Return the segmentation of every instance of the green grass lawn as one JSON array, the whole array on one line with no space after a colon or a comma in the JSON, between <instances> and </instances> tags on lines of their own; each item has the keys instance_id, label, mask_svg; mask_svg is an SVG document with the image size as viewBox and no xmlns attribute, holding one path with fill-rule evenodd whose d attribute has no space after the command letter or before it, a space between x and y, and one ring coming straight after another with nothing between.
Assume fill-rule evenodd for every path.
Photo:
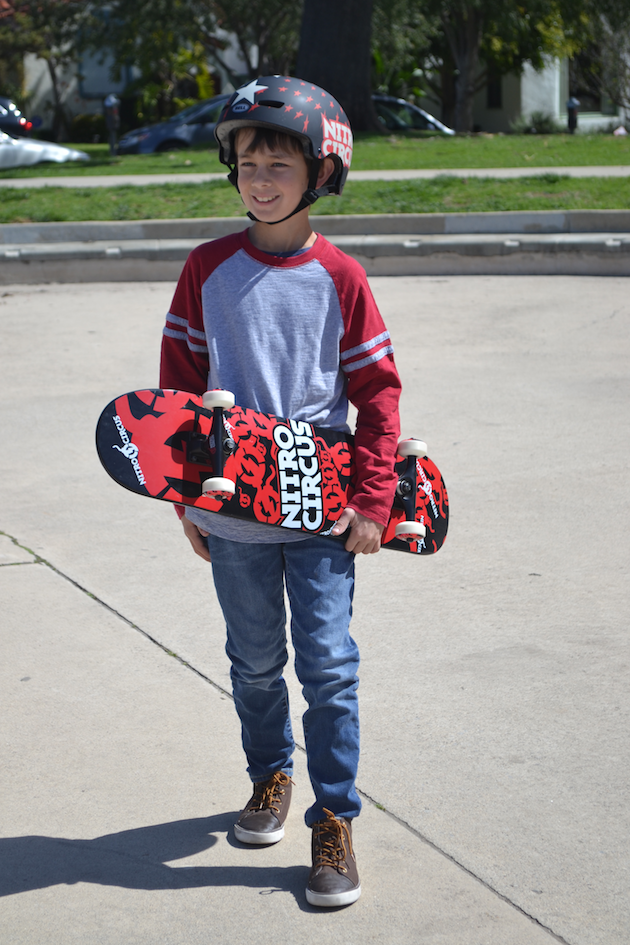
<instances>
[{"instance_id":1,"label":"green grass lawn","mask_svg":"<svg viewBox=\"0 0 630 945\"><path fill-rule=\"evenodd\" d=\"M630 136L626 138L609 135L480 135L449 138L438 136L417 137L394 135L387 137L376 135L359 134L356 140L352 167L356 170L382 169L516 167L549 167L630 164ZM165 173L220 172L225 169L219 162L217 149L194 150L169 154L135 155L111 157L105 145L75 145L91 155L90 163L76 162L62 165L42 164L27 168L0 171L0 178L21 177Z\"/></svg>"},{"instance_id":2,"label":"green grass lawn","mask_svg":"<svg viewBox=\"0 0 630 945\"><path fill-rule=\"evenodd\" d=\"M630 178L571 178L550 172L543 175L512 180L464 179L442 176L436 179L395 182L356 182L347 184L342 197L322 199L314 205L313 214L417 213L430 212L476 212L506 210L577 209L627 209L630 205ZM166 219L232 216L245 216L238 194L226 181L204 184L171 184L160 186L129 186L113 188L32 188L3 190L0 206L0 223L23 222Z\"/></svg>"}]
</instances>

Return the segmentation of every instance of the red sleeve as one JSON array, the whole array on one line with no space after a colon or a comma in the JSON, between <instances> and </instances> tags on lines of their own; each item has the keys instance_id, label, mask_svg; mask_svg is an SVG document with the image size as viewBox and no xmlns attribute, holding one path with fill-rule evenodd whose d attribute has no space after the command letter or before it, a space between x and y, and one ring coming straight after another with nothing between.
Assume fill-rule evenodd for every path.
<instances>
[{"instance_id":1,"label":"red sleeve","mask_svg":"<svg viewBox=\"0 0 630 945\"><path fill-rule=\"evenodd\" d=\"M235 234L209 243L203 244L191 252L181 274L163 332L159 383L161 388L183 390L197 394L206 392L209 367L208 349L203 321L202 292L203 285L215 269L241 247L241 234Z\"/></svg>"},{"instance_id":2,"label":"red sleeve","mask_svg":"<svg viewBox=\"0 0 630 945\"><path fill-rule=\"evenodd\" d=\"M396 483L394 469L400 427L398 405L402 385L394 361L391 340L368 284L365 272L359 264L331 246L331 259L321 258L336 285L345 328L340 354L342 368L346 376L348 397L358 410L358 416L355 440L357 472L357 488L350 505L358 512L384 525L389 521Z\"/></svg>"}]
</instances>

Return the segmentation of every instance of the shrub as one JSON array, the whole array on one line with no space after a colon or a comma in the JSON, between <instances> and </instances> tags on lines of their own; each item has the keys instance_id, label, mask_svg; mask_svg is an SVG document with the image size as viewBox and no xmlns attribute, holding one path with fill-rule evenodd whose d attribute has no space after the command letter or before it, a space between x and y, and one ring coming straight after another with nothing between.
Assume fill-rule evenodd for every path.
<instances>
[{"instance_id":1,"label":"shrub","mask_svg":"<svg viewBox=\"0 0 630 945\"><path fill-rule=\"evenodd\" d=\"M102 114L79 114L72 119L70 130L70 142L75 143L98 143L98 141L107 141L108 134L105 118Z\"/></svg>"},{"instance_id":2,"label":"shrub","mask_svg":"<svg viewBox=\"0 0 630 945\"><path fill-rule=\"evenodd\" d=\"M510 128L513 133L518 134L549 134L560 133L566 130L552 115L541 111L534 111L528 116L521 116L510 123Z\"/></svg>"}]
</instances>

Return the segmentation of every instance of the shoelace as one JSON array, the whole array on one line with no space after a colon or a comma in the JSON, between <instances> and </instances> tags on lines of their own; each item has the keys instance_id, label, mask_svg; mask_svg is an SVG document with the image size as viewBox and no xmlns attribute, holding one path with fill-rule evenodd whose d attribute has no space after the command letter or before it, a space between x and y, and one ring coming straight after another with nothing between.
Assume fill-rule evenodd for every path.
<instances>
[{"instance_id":1,"label":"shoelace","mask_svg":"<svg viewBox=\"0 0 630 945\"><path fill-rule=\"evenodd\" d=\"M282 772L276 772L269 781L256 785L255 791L254 795L247 808L249 810L263 810L270 809L278 812L279 808L274 803L279 797L285 793L284 786L291 782L293 783L291 778Z\"/></svg>"},{"instance_id":2,"label":"shoelace","mask_svg":"<svg viewBox=\"0 0 630 945\"><path fill-rule=\"evenodd\" d=\"M336 819L332 812L324 808L324 812L327 816L327 820L314 824L316 850L314 866L331 866L343 872L347 872L347 868L344 864L347 856L353 854L350 831L344 822Z\"/></svg>"}]
</instances>

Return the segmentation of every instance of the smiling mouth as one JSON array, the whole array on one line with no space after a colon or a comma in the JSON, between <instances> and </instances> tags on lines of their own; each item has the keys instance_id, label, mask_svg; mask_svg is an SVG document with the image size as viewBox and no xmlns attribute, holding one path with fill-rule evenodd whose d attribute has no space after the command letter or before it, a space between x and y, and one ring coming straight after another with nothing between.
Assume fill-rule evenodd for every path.
<instances>
[{"instance_id":1,"label":"smiling mouth","mask_svg":"<svg viewBox=\"0 0 630 945\"><path fill-rule=\"evenodd\" d=\"M271 197L260 197L254 195L253 199L258 203L265 205L269 205L277 199L279 199L278 195Z\"/></svg>"}]
</instances>

